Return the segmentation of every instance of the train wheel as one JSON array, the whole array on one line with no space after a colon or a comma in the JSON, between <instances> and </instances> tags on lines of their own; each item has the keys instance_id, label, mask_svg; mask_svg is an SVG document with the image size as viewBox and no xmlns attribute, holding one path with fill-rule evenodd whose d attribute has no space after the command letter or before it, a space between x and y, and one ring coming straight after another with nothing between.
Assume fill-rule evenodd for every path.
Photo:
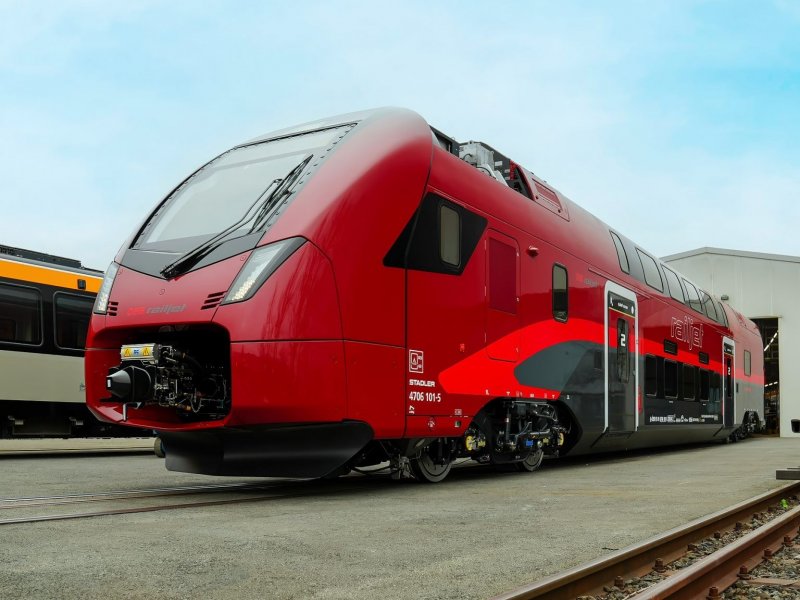
<instances>
[{"instance_id":1,"label":"train wheel","mask_svg":"<svg viewBox=\"0 0 800 600\"><path fill-rule=\"evenodd\" d=\"M165 449L162 441L160 437L156 437L154 441L154 452L157 457L161 458L165 458Z\"/></svg>"},{"instance_id":2,"label":"train wheel","mask_svg":"<svg viewBox=\"0 0 800 600\"><path fill-rule=\"evenodd\" d=\"M446 440L441 439L434 442L423 449L418 457L410 459L409 465L412 472L418 481L430 483L436 483L442 481L450 472L452 465L449 448Z\"/></svg>"},{"instance_id":3,"label":"train wheel","mask_svg":"<svg viewBox=\"0 0 800 600\"><path fill-rule=\"evenodd\" d=\"M534 450L522 461L515 463L519 471L528 472L532 472L539 469L543 461L544 453L542 449Z\"/></svg>"}]
</instances>

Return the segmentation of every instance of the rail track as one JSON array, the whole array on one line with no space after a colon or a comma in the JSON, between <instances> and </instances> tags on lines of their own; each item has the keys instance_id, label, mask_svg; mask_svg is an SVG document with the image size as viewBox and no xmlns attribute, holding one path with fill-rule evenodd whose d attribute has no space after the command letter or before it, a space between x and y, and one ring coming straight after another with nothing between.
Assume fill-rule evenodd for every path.
<instances>
[{"instance_id":1,"label":"rail track","mask_svg":"<svg viewBox=\"0 0 800 600\"><path fill-rule=\"evenodd\" d=\"M0 459L9 459L51 457L75 455L118 454L147 454L153 452L154 438L74 438L60 439L47 438L43 439L0 439Z\"/></svg>"},{"instance_id":2,"label":"rail track","mask_svg":"<svg viewBox=\"0 0 800 600\"><path fill-rule=\"evenodd\" d=\"M316 480L291 480L285 480L255 483L230 483L89 493L34 497L0 498L0 514L7 514L14 511L78 504L113 503L137 502L159 498L162 502L143 505L126 505L95 510L72 512L54 512L27 514L23 516L0 518L0 526L50 521L56 521L128 514L261 502L312 495L324 490L328 492L352 489L352 485ZM200 499L187 502L163 502L173 498L197 495Z\"/></svg>"},{"instance_id":3,"label":"rail track","mask_svg":"<svg viewBox=\"0 0 800 600\"><path fill-rule=\"evenodd\" d=\"M528 600L542 598L549 600L573 600L578 597L627 598L634 600L674 600L716 598L726 588L737 581L746 577L762 559L771 557L782 545L792 544L800 526L800 505L787 511L719 550L695 561L689 566L673 572L669 565L696 547L696 543L708 537L722 538L721 531L742 529L742 523L800 491L800 483L793 483L763 494L605 557L496 597L495 600ZM625 588L631 580L640 581L654 569L658 574L657 581L645 589L630 591Z\"/></svg>"}]
</instances>

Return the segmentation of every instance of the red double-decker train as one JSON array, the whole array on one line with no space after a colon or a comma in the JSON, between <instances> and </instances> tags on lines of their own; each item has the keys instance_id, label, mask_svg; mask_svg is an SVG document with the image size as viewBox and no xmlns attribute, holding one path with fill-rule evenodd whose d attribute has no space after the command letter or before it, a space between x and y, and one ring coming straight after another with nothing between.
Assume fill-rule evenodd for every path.
<instances>
[{"instance_id":1,"label":"red double-decker train","mask_svg":"<svg viewBox=\"0 0 800 600\"><path fill-rule=\"evenodd\" d=\"M535 471L546 456L736 438L757 426L763 414L762 342L756 326L584 210L513 160L480 142L459 143L430 126L418 114L400 109L381 109L333 118L275 132L235 147L202 166L165 197L127 241L108 270L96 301L85 354L88 405L101 420L157 430L165 445L167 469L208 474L319 477L389 461L394 475L439 482L459 457Z\"/></svg>"}]
</instances>

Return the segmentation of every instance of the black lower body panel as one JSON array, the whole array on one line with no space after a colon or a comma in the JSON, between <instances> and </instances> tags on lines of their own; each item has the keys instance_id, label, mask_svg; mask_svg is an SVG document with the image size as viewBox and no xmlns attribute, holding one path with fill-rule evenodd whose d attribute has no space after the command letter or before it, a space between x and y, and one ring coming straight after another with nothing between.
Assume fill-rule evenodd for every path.
<instances>
[{"instance_id":1,"label":"black lower body panel","mask_svg":"<svg viewBox=\"0 0 800 600\"><path fill-rule=\"evenodd\" d=\"M373 430L366 423L355 421L285 426L259 426L244 428L225 428L210 430L182 432L159 432L166 455L167 470L213 475L315 478L325 476L341 467L357 454L373 437Z\"/></svg>"}]
</instances>

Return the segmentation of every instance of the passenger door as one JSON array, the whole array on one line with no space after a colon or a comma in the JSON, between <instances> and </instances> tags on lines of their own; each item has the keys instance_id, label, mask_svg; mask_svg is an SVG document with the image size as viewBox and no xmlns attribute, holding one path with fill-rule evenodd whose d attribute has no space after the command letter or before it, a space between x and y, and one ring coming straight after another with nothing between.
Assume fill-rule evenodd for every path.
<instances>
[{"instance_id":1,"label":"passenger door","mask_svg":"<svg viewBox=\"0 0 800 600\"><path fill-rule=\"evenodd\" d=\"M637 367L638 345L638 307L635 293L612 282L607 282L605 290L606 307L605 312L605 347L606 351L605 372L605 414L606 428L607 432L634 432L637 426L637 411L638 371Z\"/></svg>"},{"instance_id":2,"label":"passenger door","mask_svg":"<svg viewBox=\"0 0 800 600\"><path fill-rule=\"evenodd\" d=\"M491 359L515 362L519 359L520 336L519 327L519 251L517 241L490 228L485 242L486 262L486 350Z\"/></svg>"},{"instance_id":3,"label":"passenger door","mask_svg":"<svg viewBox=\"0 0 800 600\"><path fill-rule=\"evenodd\" d=\"M735 341L729 338L723 336L723 367L722 380L723 422L724 426L729 427L734 425L735 415L736 388L735 379Z\"/></svg>"}]
</instances>

